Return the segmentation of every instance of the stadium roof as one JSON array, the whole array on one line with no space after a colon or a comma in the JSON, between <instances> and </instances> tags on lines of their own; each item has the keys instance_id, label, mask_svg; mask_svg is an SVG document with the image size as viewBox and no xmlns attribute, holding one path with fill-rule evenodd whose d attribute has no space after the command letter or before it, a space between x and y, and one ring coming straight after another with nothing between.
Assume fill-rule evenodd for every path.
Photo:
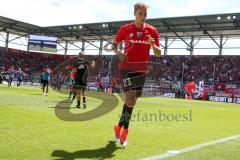
<instances>
[{"instance_id":1,"label":"stadium roof","mask_svg":"<svg viewBox=\"0 0 240 160\"><path fill-rule=\"evenodd\" d=\"M220 36L229 37L240 36L240 13L230 13L226 14L204 15L196 16L174 17L166 18L148 19L147 22L151 24L157 28L161 38L177 39L181 39L189 48L192 44L187 42L186 39L191 39L191 37L206 37L211 39L219 46L220 46L218 42L216 42L215 38L219 38ZM97 41L111 41L114 37L119 27L123 25L132 21L123 21L107 22L97 23L79 24L58 26L44 27L38 26L31 24L15 20L0 16L0 32L3 31L18 35L20 36L14 39L22 37L26 37L30 34L46 35L50 36L54 36L58 37L58 43L69 41L67 42L84 41L91 44L95 46L92 42Z\"/></svg>"},{"instance_id":2,"label":"stadium roof","mask_svg":"<svg viewBox=\"0 0 240 160\"><path fill-rule=\"evenodd\" d=\"M175 33L179 33L179 36L188 37L193 35L196 36L207 36L207 32L213 36L217 35L236 36L240 35L240 13L231 13L227 14L223 14L207 15L197 16L179 17L148 19L147 22L158 28L161 37L169 36L167 37L178 37ZM13 34L23 35L34 34L42 34L51 35L68 40L74 40L82 38L88 40L92 40L111 39L116 33L120 26L121 26L132 21L127 21L105 22L99 23L79 24L59 26L43 27L19 21L0 16L0 31L8 31Z\"/></svg>"}]
</instances>

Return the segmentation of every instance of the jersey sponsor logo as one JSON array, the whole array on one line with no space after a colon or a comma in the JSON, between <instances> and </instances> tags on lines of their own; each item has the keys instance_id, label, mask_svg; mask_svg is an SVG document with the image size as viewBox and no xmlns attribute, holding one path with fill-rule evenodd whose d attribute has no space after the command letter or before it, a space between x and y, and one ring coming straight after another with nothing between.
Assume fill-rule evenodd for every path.
<instances>
[{"instance_id":1,"label":"jersey sponsor logo","mask_svg":"<svg viewBox=\"0 0 240 160\"><path fill-rule=\"evenodd\" d=\"M85 69L85 67L82 63L78 68L79 69Z\"/></svg>"},{"instance_id":2,"label":"jersey sponsor logo","mask_svg":"<svg viewBox=\"0 0 240 160\"><path fill-rule=\"evenodd\" d=\"M135 44L148 44L148 45L150 44L146 41L142 40L131 40L128 42Z\"/></svg>"}]
</instances>

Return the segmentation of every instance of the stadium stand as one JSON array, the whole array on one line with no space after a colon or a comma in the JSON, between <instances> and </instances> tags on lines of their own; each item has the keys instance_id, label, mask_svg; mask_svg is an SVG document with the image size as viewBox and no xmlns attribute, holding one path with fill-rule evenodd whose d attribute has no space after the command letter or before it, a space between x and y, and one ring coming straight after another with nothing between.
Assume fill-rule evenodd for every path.
<instances>
[{"instance_id":1,"label":"stadium stand","mask_svg":"<svg viewBox=\"0 0 240 160\"><path fill-rule=\"evenodd\" d=\"M159 58L155 58L154 56L151 56L151 65L148 77L151 77L152 80L159 81L182 81L182 73L183 75L183 83L187 82L190 80L203 80L207 83L213 83L213 74L215 75L214 79L216 84L235 84L240 86L240 71L237 69L240 68L240 56L163 56ZM0 61L1 67L8 68L13 65L16 68L20 68L26 73L30 75L33 73L40 72L44 65L48 65L52 69L56 68L59 64L63 63L67 59L72 56L67 56L34 52L28 53L24 51L13 49L9 49L8 53L4 53L4 49L1 50ZM103 66L97 66L97 68L102 68L99 70L93 70L92 73L96 77L110 77L111 75L119 79L117 64L119 60L113 56L111 58L107 58L107 56L100 58L97 56L89 56L93 59L99 63L96 64L100 64ZM112 64L112 68L108 66Z\"/></svg>"}]
</instances>

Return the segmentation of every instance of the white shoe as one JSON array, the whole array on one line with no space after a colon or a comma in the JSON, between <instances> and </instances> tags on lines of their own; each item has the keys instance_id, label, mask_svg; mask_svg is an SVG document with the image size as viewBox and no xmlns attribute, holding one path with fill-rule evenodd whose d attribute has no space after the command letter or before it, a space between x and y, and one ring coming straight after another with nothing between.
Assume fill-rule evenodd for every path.
<instances>
[{"instance_id":1,"label":"white shoe","mask_svg":"<svg viewBox=\"0 0 240 160\"><path fill-rule=\"evenodd\" d=\"M123 142L121 140L120 143L123 149L124 148L127 146L128 142L128 140L127 140Z\"/></svg>"},{"instance_id":2,"label":"white shoe","mask_svg":"<svg viewBox=\"0 0 240 160\"><path fill-rule=\"evenodd\" d=\"M120 143L123 148L127 146L128 142L128 129L123 129L120 136Z\"/></svg>"}]
</instances>

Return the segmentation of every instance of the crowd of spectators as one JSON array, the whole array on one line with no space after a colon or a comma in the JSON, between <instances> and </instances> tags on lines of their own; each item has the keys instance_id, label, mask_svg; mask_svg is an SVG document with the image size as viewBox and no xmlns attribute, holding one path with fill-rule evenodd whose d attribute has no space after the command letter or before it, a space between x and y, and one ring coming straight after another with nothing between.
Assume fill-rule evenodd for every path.
<instances>
[{"instance_id":1,"label":"crowd of spectators","mask_svg":"<svg viewBox=\"0 0 240 160\"><path fill-rule=\"evenodd\" d=\"M149 68L148 76L157 81L181 81L186 82L192 80L203 80L207 83L213 83L213 78L215 83L231 83L235 84L240 85L240 56L162 56L158 58L151 56L150 58L151 64ZM21 51L22 50L9 49L7 53L2 49L0 47L0 67L10 68L10 66L14 66L15 69L21 68L23 72L27 73L29 76L33 72L40 72L43 66L47 65L51 69L55 68L69 58L68 56L53 54L47 54L31 52ZM100 57L96 56L91 58L98 62L97 64L102 65L95 68L94 73L97 77L108 77L113 76L118 79L119 73L117 66L118 60L116 56L110 57Z\"/></svg>"},{"instance_id":2,"label":"crowd of spectators","mask_svg":"<svg viewBox=\"0 0 240 160\"><path fill-rule=\"evenodd\" d=\"M240 56L164 56L157 58L151 57L152 65L153 66L150 70L150 74L154 74L151 76L158 80L179 81L184 81L184 82L192 80L203 80L207 83L213 83L213 79L215 83L234 83L240 85Z\"/></svg>"}]
</instances>

